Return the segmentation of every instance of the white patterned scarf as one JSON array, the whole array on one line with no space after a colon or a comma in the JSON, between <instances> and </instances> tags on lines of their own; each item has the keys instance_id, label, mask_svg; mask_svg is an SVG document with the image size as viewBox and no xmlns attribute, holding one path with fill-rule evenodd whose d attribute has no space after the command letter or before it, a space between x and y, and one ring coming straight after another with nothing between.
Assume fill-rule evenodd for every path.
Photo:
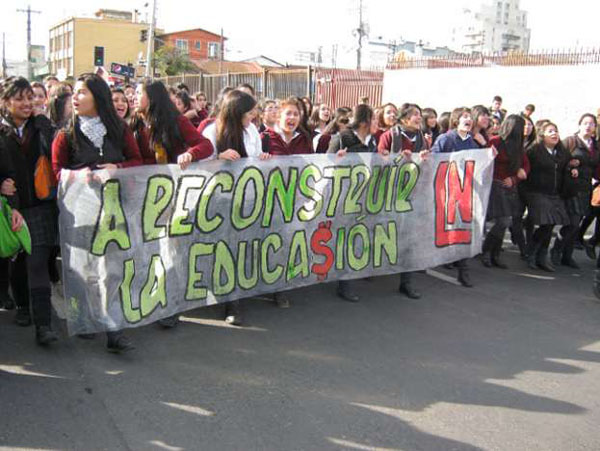
<instances>
[{"instance_id":1,"label":"white patterned scarf","mask_svg":"<svg viewBox=\"0 0 600 451\"><path fill-rule=\"evenodd\" d=\"M93 117L79 116L79 123L81 132L93 143L95 147L99 149L101 156L103 152L104 137L107 134L107 130L105 126L102 122L99 116Z\"/></svg>"}]
</instances>

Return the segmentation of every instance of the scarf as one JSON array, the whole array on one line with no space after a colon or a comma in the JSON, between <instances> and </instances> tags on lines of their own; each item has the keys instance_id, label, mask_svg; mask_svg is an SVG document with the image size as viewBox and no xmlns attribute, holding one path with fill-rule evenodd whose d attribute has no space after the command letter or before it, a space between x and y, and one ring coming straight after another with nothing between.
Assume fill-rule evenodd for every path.
<instances>
[{"instance_id":1,"label":"scarf","mask_svg":"<svg viewBox=\"0 0 600 451\"><path fill-rule=\"evenodd\" d=\"M99 149L100 156L104 155L103 154L103 150L104 138L107 134L107 130L105 126L102 122L99 116L93 117L79 116L79 124L81 132L92 142L95 147Z\"/></svg>"}]
</instances>

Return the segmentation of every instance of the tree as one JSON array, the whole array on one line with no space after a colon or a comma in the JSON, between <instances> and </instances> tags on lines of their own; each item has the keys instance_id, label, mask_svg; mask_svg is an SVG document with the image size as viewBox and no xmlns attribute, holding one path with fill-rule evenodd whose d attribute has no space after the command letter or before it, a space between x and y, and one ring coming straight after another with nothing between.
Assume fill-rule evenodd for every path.
<instances>
[{"instance_id":1,"label":"tree","mask_svg":"<svg viewBox=\"0 0 600 451\"><path fill-rule=\"evenodd\" d=\"M155 65L161 74L171 76L186 73L199 73L199 68L189 59L188 55L182 52L175 47L163 46L154 53L154 59Z\"/></svg>"}]
</instances>

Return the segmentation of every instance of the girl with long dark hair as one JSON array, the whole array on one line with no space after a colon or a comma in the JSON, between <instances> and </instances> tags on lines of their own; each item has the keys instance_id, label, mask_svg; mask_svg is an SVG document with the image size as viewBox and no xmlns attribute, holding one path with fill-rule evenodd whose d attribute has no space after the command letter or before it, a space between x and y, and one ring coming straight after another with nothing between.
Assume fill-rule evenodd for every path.
<instances>
[{"instance_id":1,"label":"girl with long dark hair","mask_svg":"<svg viewBox=\"0 0 600 451\"><path fill-rule=\"evenodd\" d=\"M2 85L0 121L0 194L7 197L9 204L20 212L27 222L31 236L32 248L31 255L20 253L12 265L11 285L17 308L15 322L22 326L30 325L33 317L36 341L41 345L46 345L58 340L51 328L51 287L48 263L54 249L58 244L58 213L55 200L42 200L37 197L34 185L34 175L37 161L40 156L49 157L51 144L54 132L49 120L42 114L34 116L34 95L31 85L24 77L9 77ZM13 219L20 214L15 212Z\"/></svg>"},{"instance_id":2,"label":"girl with long dark hair","mask_svg":"<svg viewBox=\"0 0 600 451\"><path fill-rule=\"evenodd\" d=\"M559 237L555 242L551 252L552 261L555 266L561 264L579 270L579 266L572 257L575 243L579 235L579 228L582 218L592 213L591 206L592 179L596 174L600 160L599 150L595 138L595 133L597 124L596 117L592 114L588 113L581 116L578 124L579 128L577 133L565 139L563 144L571 156L571 166L578 168L579 176L575 179L569 180L565 187L565 201L570 223L561 228Z\"/></svg>"},{"instance_id":3,"label":"girl with long dark hair","mask_svg":"<svg viewBox=\"0 0 600 451\"><path fill-rule=\"evenodd\" d=\"M519 115L510 115L504 121L500 130L499 136L490 139L489 145L496 148L497 154L495 159L493 179L487 213L487 219L494 222L485 239L483 245L482 263L487 267L495 266L506 270L506 264L500 260L500 255L505 232L512 224L512 217L519 213L519 197L517 187L519 183L527 179L527 174L529 170L529 162L523 148L525 120Z\"/></svg>"},{"instance_id":4,"label":"girl with long dark hair","mask_svg":"<svg viewBox=\"0 0 600 451\"><path fill-rule=\"evenodd\" d=\"M334 118L328 125L322 134L318 135L318 138L315 150L316 153L326 153L329 147L332 138L347 128L350 121L348 117L348 114L344 112L339 112Z\"/></svg>"},{"instance_id":5,"label":"girl with long dark hair","mask_svg":"<svg viewBox=\"0 0 600 451\"><path fill-rule=\"evenodd\" d=\"M221 105L225 96L235 88L229 86L225 86L227 87L222 88L217 97L215 104L211 110L208 116L201 122L197 128L197 131L202 134L205 128L209 125L215 122L217 116L220 110Z\"/></svg>"},{"instance_id":6,"label":"girl with long dark hair","mask_svg":"<svg viewBox=\"0 0 600 451\"><path fill-rule=\"evenodd\" d=\"M38 82L32 82L31 85L33 90L34 96L33 103L34 111L34 115L42 114L47 116L48 114L47 110L48 102L48 95L45 87L42 83Z\"/></svg>"},{"instance_id":7,"label":"girl with long dark hair","mask_svg":"<svg viewBox=\"0 0 600 451\"><path fill-rule=\"evenodd\" d=\"M526 184L526 194L528 209L528 219L536 228L527 244L527 259L529 267L533 269L539 268L548 272L553 272L554 268L548 259L548 250L552 236L552 232L555 225L567 224L569 220L562 196L564 190L565 180L577 178L578 170L570 165L570 157L568 152L561 143L557 126L548 120L540 126L536 141L527 151L530 168Z\"/></svg>"},{"instance_id":8,"label":"girl with long dark hair","mask_svg":"<svg viewBox=\"0 0 600 451\"><path fill-rule=\"evenodd\" d=\"M112 100L110 90L104 79L92 73L80 76L76 83L73 96L73 106L74 116L67 128L58 132L52 144L52 163L55 174L60 179L61 169L80 170L113 169L136 166L142 164L142 158L135 139L131 131L117 113ZM121 352L133 349L132 342L120 331L107 333L107 349L112 352Z\"/></svg>"},{"instance_id":9,"label":"girl with long dark hair","mask_svg":"<svg viewBox=\"0 0 600 451\"><path fill-rule=\"evenodd\" d=\"M397 124L398 114L398 110L396 106L392 103L388 103L380 107L376 115L377 117L378 130L375 134L375 138L378 143L383 133L389 130Z\"/></svg>"},{"instance_id":10,"label":"girl with long dark hair","mask_svg":"<svg viewBox=\"0 0 600 451\"><path fill-rule=\"evenodd\" d=\"M132 128L145 164L178 164L182 169L186 169L190 163L209 157L212 153L212 148L209 142L202 136L185 116L180 113L170 99L169 93L163 84L158 81L147 80L136 87L138 109L136 117L132 122Z\"/></svg>"},{"instance_id":11,"label":"girl with long dark hair","mask_svg":"<svg viewBox=\"0 0 600 451\"><path fill-rule=\"evenodd\" d=\"M436 110L432 108L424 108L422 111L422 124L421 129L424 134L431 136L431 142L434 143L440 133L440 126L438 122L438 116Z\"/></svg>"},{"instance_id":12,"label":"girl with long dark hair","mask_svg":"<svg viewBox=\"0 0 600 451\"><path fill-rule=\"evenodd\" d=\"M490 115L489 110L485 106L481 105L477 105L472 108L473 126L471 134L474 140L480 148L484 148L488 147L489 139L487 131L489 127L490 123Z\"/></svg>"},{"instance_id":13,"label":"girl with long dark hair","mask_svg":"<svg viewBox=\"0 0 600 451\"><path fill-rule=\"evenodd\" d=\"M50 99L48 110L51 123L57 129L61 129L65 127L72 117L72 92L62 86L58 86L54 88L54 94Z\"/></svg>"},{"instance_id":14,"label":"girl with long dark hair","mask_svg":"<svg viewBox=\"0 0 600 451\"><path fill-rule=\"evenodd\" d=\"M196 109L193 105L193 101L188 92L184 90L181 90L177 92L175 99L175 104L178 111L190 120L190 121L195 128L199 126L202 120L199 115Z\"/></svg>"},{"instance_id":15,"label":"girl with long dark hair","mask_svg":"<svg viewBox=\"0 0 600 451\"><path fill-rule=\"evenodd\" d=\"M309 129L314 135L318 135L322 133L330 122L331 120L331 111L329 106L325 103L321 103L315 108L310 116L308 123Z\"/></svg>"},{"instance_id":16,"label":"girl with long dark hair","mask_svg":"<svg viewBox=\"0 0 600 451\"><path fill-rule=\"evenodd\" d=\"M124 91L120 88L112 88L111 91L111 96L115 109L117 113L120 118L126 121L130 118L130 104L128 100Z\"/></svg>"}]
</instances>

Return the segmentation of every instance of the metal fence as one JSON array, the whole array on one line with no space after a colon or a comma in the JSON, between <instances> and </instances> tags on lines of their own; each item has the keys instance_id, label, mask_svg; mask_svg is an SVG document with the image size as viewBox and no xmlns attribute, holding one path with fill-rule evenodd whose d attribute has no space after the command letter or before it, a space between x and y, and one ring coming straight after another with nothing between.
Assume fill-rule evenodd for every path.
<instances>
[{"instance_id":1,"label":"metal fence","mask_svg":"<svg viewBox=\"0 0 600 451\"><path fill-rule=\"evenodd\" d=\"M536 66L569 65L596 64L600 63L600 48L592 48L590 49L552 50L547 50L529 53L516 51L487 54L459 55L453 55L415 59L407 59L390 63L387 68L392 70L411 69L464 68L499 66Z\"/></svg>"},{"instance_id":2,"label":"metal fence","mask_svg":"<svg viewBox=\"0 0 600 451\"><path fill-rule=\"evenodd\" d=\"M296 69L266 69L261 72L253 73L199 74L189 74L157 78L168 86L175 86L180 83L184 83L189 87L191 92L203 91L210 102L215 102L221 89L227 86L238 86L243 83L247 83L254 87L258 98L284 99L290 96L309 97L315 102L326 103L333 108L356 105L362 97L369 97L370 104L377 105L381 102L381 96L383 85L383 72L369 71L360 71L340 69L317 69L310 67Z\"/></svg>"}]
</instances>

